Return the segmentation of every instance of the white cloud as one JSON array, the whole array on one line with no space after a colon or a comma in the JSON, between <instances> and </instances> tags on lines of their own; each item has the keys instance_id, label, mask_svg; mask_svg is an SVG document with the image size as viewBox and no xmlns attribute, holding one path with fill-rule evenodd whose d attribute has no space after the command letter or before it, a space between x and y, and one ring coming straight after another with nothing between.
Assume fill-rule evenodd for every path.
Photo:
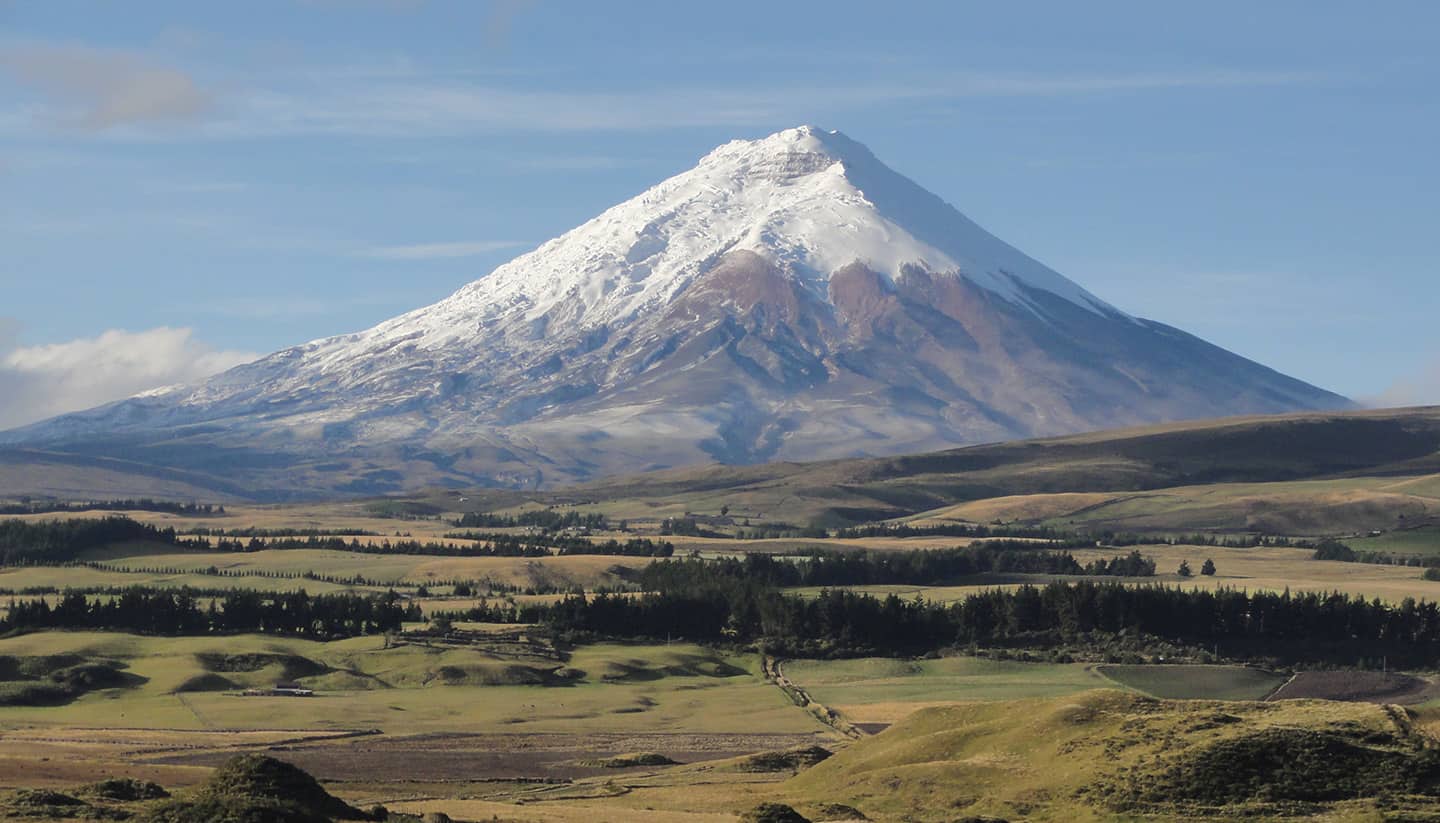
<instances>
[{"instance_id":1,"label":"white cloud","mask_svg":"<svg viewBox=\"0 0 1440 823\"><path fill-rule=\"evenodd\" d=\"M162 327L140 332L109 330L96 337L35 346L18 346L15 340L18 324L0 318L0 429L10 428L68 412L78 411L160 387L196 381L258 357L250 352L218 350L196 339L191 329Z\"/></svg>"},{"instance_id":2,"label":"white cloud","mask_svg":"<svg viewBox=\"0 0 1440 823\"><path fill-rule=\"evenodd\" d=\"M41 93L47 104L34 110L31 116L51 120L65 126L90 131L101 131L120 126L190 119L204 113L212 103L211 95L200 88L192 77L178 69L153 63L149 58L136 53L74 45L34 44L0 46L0 68Z\"/></svg>"},{"instance_id":3,"label":"white cloud","mask_svg":"<svg viewBox=\"0 0 1440 823\"><path fill-rule=\"evenodd\" d=\"M372 248L364 251L362 255L368 257L389 260L417 260L450 259L477 256L516 247L522 244L514 241L468 241L385 246Z\"/></svg>"},{"instance_id":4,"label":"white cloud","mask_svg":"<svg viewBox=\"0 0 1440 823\"><path fill-rule=\"evenodd\" d=\"M1418 373L1398 380L1378 396L1364 399L1367 406L1386 408L1431 405L1440 405L1440 360L1437 360Z\"/></svg>"}]
</instances>

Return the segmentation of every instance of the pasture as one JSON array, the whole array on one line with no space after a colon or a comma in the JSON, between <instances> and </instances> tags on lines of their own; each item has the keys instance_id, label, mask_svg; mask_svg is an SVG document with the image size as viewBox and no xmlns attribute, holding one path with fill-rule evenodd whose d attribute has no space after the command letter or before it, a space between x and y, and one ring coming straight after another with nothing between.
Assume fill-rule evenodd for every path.
<instances>
[{"instance_id":1,"label":"pasture","mask_svg":"<svg viewBox=\"0 0 1440 823\"><path fill-rule=\"evenodd\" d=\"M951 505L909 517L914 522L1024 522L1070 529L1079 528L1184 533L1203 531L1255 531L1271 534L1323 536L1375 529L1392 529L1440 514L1440 475L1404 477L1370 477L1254 483L1226 483L1178 486L1142 491L1044 493L995 497Z\"/></svg>"},{"instance_id":2,"label":"pasture","mask_svg":"<svg viewBox=\"0 0 1440 823\"><path fill-rule=\"evenodd\" d=\"M829 802L852 805L874 819L939 823L963 818L1048 821L1293 819L1297 816L1336 820L1427 819L1407 815L1412 801L1422 810L1434 808L1430 799L1402 797L1391 789L1429 780L1426 756L1416 756L1431 740L1397 720L1382 706L1311 701L1268 703L1192 701L1165 702L1113 689L1042 699L963 703L920 710L878 735L861 740L777 788L776 795L804 810ZM1383 809L1403 813L1389 818Z\"/></svg>"},{"instance_id":3,"label":"pasture","mask_svg":"<svg viewBox=\"0 0 1440 823\"><path fill-rule=\"evenodd\" d=\"M430 585L450 581L493 581L518 588L541 587L592 589L623 584L626 574L650 561L646 558L593 555L556 556L532 558L506 557L444 557L403 554L376 554L316 549L269 549L251 552L151 551L137 554L132 547L121 546L91 553L84 559L100 561L113 568L143 570L157 568L200 571L213 567L234 575L302 575L308 572L344 577L355 575L384 584Z\"/></svg>"},{"instance_id":4,"label":"pasture","mask_svg":"<svg viewBox=\"0 0 1440 823\"><path fill-rule=\"evenodd\" d=\"M1117 684L1154 697L1170 699L1245 700L1263 700L1276 692L1289 679L1286 675L1250 667L1213 665L1115 665L1096 666L1096 671Z\"/></svg>"},{"instance_id":5,"label":"pasture","mask_svg":"<svg viewBox=\"0 0 1440 823\"><path fill-rule=\"evenodd\" d=\"M652 646L598 643L563 654L541 643L511 638L461 647L404 642L387 647L385 637L363 637L327 642L257 636L155 638L115 633L47 632L0 639L0 655L16 658L68 656L115 662L141 682L133 687L90 693L64 706L7 706L0 724L8 728L23 726L216 730L296 730L323 731L369 729L405 734L503 729L516 732L569 731L579 722L597 731L749 731L755 728L800 733L822 729L759 676L755 657L734 657L695 645ZM264 687L295 678L318 693L310 699L236 696L245 687Z\"/></svg>"},{"instance_id":6,"label":"pasture","mask_svg":"<svg viewBox=\"0 0 1440 823\"><path fill-rule=\"evenodd\" d=\"M971 657L948 657L925 660L870 658L847 660L792 660L784 662L784 674L821 703L841 711L852 722L863 724L891 723L919 708L958 701L985 701L1066 695L1111 684L1086 664L1031 663Z\"/></svg>"}]
</instances>

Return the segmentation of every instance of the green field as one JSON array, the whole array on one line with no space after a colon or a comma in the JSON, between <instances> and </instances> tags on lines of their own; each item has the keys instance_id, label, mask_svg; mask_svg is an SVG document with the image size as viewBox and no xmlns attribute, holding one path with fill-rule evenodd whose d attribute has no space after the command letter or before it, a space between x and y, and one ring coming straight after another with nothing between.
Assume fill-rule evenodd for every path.
<instances>
[{"instance_id":1,"label":"green field","mask_svg":"<svg viewBox=\"0 0 1440 823\"><path fill-rule=\"evenodd\" d=\"M795 660L784 662L784 674L820 703L839 709L856 722L889 722L922 705L955 701L985 701L1063 695L1110 685L1107 680L1083 664L1030 663L971 657L951 657L931 660L868 658L845 660Z\"/></svg>"},{"instance_id":2,"label":"green field","mask_svg":"<svg viewBox=\"0 0 1440 823\"><path fill-rule=\"evenodd\" d=\"M579 723L592 730L747 731L753 729L806 732L821 728L759 676L755 657L733 656L689 644L657 645L596 644L563 656L537 644L506 640L474 647L445 648L406 643L386 650L383 637L364 637L326 643L260 636L156 638L114 633L48 632L0 639L0 655L19 659L70 654L89 661L112 661L143 682L133 687L96 691L62 706L6 706L0 724L171 729L376 729L405 734L449 730L574 731ZM243 687L267 687L283 679L295 679L318 692L310 699L236 696Z\"/></svg>"},{"instance_id":3,"label":"green field","mask_svg":"<svg viewBox=\"0 0 1440 823\"><path fill-rule=\"evenodd\" d=\"M1345 542L1357 551L1368 551L1431 557L1440 555L1440 527L1428 526L1412 529L1388 531L1378 536L1347 539Z\"/></svg>"},{"instance_id":4,"label":"green field","mask_svg":"<svg viewBox=\"0 0 1440 823\"><path fill-rule=\"evenodd\" d=\"M257 575L239 576L224 576L195 573L163 573L114 571L85 567L0 567L0 588L15 591L36 587L73 588L123 587L138 586L176 589L184 587L207 589L231 589L242 588L287 591L303 589L313 594L350 590L363 591L384 591L380 588L347 585L297 577L283 578ZM148 561L137 561L133 567L149 566Z\"/></svg>"},{"instance_id":5,"label":"green field","mask_svg":"<svg viewBox=\"0 0 1440 823\"><path fill-rule=\"evenodd\" d=\"M1262 700L1289 679L1284 675L1251 667L1207 665L1153 665L1105 665L1097 667L1098 672L1119 684L1154 697L1170 699Z\"/></svg>"},{"instance_id":6,"label":"green field","mask_svg":"<svg viewBox=\"0 0 1440 823\"><path fill-rule=\"evenodd\" d=\"M136 552L135 547L119 546L88 554L85 559L99 561L118 569L165 569L201 571L213 567L234 575L264 576L274 574L296 576L312 572L343 578L353 574L382 583L432 584L437 582L461 580L478 581L488 579L515 586L595 587L623 583L622 572L650 562L645 558L586 555L531 558L490 557L447 557L401 554L376 554L317 549L265 550L250 552Z\"/></svg>"}]
</instances>

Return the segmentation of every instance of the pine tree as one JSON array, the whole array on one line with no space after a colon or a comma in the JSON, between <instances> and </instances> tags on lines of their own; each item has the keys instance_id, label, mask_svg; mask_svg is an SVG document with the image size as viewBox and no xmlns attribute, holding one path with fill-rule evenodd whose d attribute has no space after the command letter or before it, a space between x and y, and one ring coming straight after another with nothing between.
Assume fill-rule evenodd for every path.
<instances>
[{"instance_id":1,"label":"pine tree","mask_svg":"<svg viewBox=\"0 0 1440 823\"><path fill-rule=\"evenodd\" d=\"M1188 563L1188 560L1182 560L1178 569L1177 572L1181 577L1187 578L1191 577L1193 573Z\"/></svg>"},{"instance_id":2,"label":"pine tree","mask_svg":"<svg viewBox=\"0 0 1440 823\"><path fill-rule=\"evenodd\" d=\"M1202 565L1201 574L1207 576L1213 576L1216 572L1216 568L1213 560L1207 558Z\"/></svg>"}]
</instances>

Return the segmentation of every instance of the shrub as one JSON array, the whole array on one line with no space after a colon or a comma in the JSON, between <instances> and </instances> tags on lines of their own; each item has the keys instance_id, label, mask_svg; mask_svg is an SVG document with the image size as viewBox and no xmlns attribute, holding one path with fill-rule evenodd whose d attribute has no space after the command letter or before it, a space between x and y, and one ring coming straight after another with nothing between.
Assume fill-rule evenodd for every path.
<instances>
[{"instance_id":1,"label":"shrub","mask_svg":"<svg viewBox=\"0 0 1440 823\"><path fill-rule=\"evenodd\" d=\"M777 803L762 803L741 815L740 820L744 823L810 823L809 819L800 814L788 805Z\"/></svg>"},{"instance_id":2,"label":"shrub","mask_svg":"<svg viewBox=\"0 0 1440 823\"><path fill-rule=\"evenodd\" d=\"M129 778L109 778L82 788L82 792L94 797L113 801L128 802L166 798L170 796L168 791L154 782Z\"/></svg>"}]
</instances>

